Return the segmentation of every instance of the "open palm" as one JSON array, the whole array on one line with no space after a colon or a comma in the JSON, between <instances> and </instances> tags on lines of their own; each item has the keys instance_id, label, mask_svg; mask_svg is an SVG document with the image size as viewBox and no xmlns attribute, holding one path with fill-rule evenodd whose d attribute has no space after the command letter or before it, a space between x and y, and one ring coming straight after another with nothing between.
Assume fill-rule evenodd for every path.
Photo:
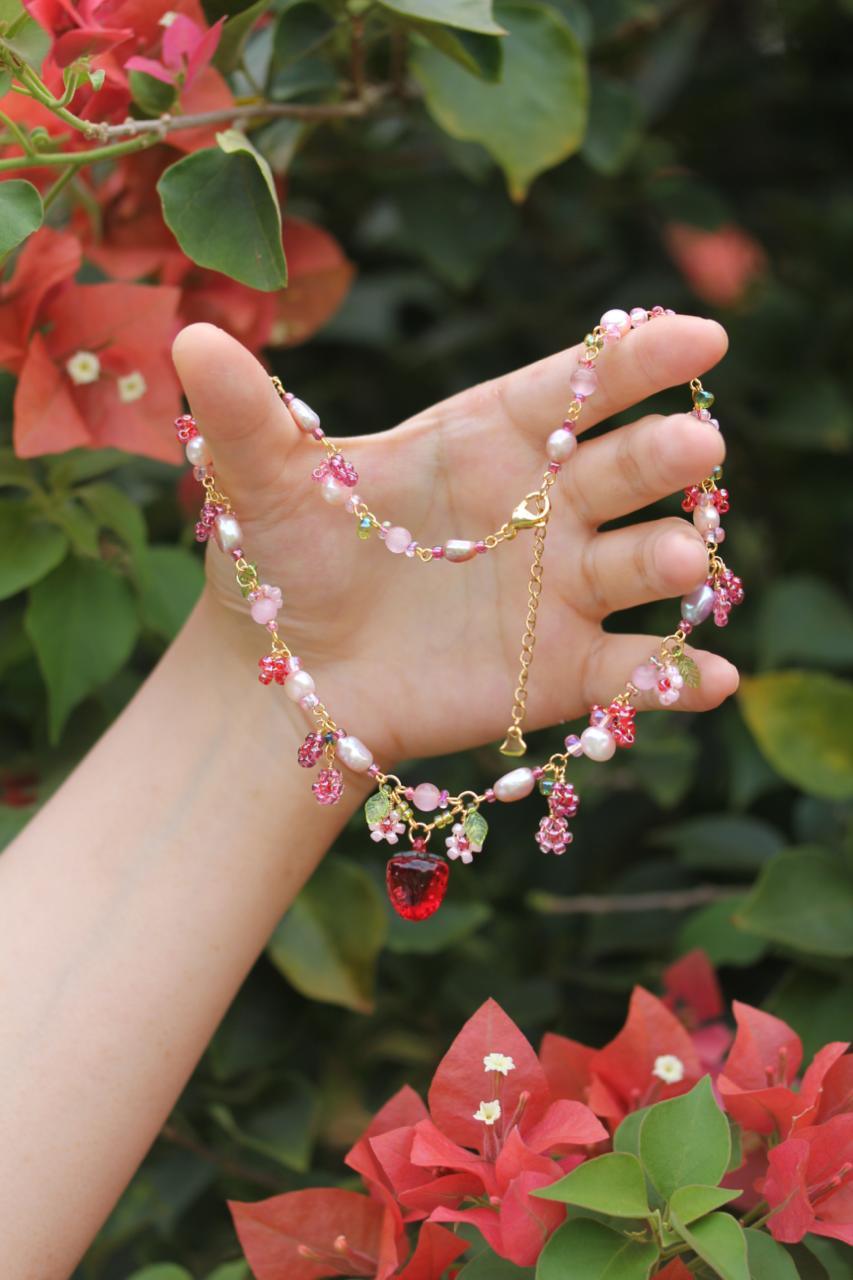
<instances>
[{"instance_id":1,"label":"open palm","mask_svg":"<svg viewBox=\"0 0 853 1280\"><path fill-rule=\"evenodd\" d=\"M233 338L210 324L184 328L173 345L175 363L195 417L213 452L217 474L240 519L247 556L257 563L262 580L283 589L279 631L316 680L318 692L339 724L365 741L386 769L397 759L448 752L504 736L515 686L532 548L532 532L461 565L392 556L375 535L364 543L355 536L356 518L325 503L310 474L323 455L295 425L260 363ZM606 634L601 622L614 611L692 590L706 575L707 558L702 539L689 522L674 516L600 533L599 527L699 480L723 459L720 433L689 414L647 416L582 444L556 480L544 562L545 577L525 729L569 719L620 691L633 667L657 649L655 637ZM359 472L358 492L380 519L407 527L423 546L454 537L479 539L501 526L526 492L537 487L546 463L544 441L562 419L577 347L451 398L390 431L346 440L344 450ZM600 389L584 406L578 432L666 387L685 382L715 364L726 348L725 332L713 321L684 316L662 318L630 333L598 361ZM250 668L264 650L264 632L249 621L228 560L211 547L207 569L221 624ZM736 690L737 672L726 660L709 653L697 653L702 685L684 693L679 708L710 709ZM236 628L227 610L243 614Z\"/></svg>"}]
</instances>

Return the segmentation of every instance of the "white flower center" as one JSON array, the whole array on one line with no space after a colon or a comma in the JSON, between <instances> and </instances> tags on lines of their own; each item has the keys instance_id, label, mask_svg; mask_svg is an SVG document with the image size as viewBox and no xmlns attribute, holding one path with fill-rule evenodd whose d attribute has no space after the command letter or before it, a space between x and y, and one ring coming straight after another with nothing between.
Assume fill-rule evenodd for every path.
<instances>
[{"instance_id":1,"label":"white flower center","mask_svg":"<svg viewBox=\"0 0 853 1280\"><path fill-rule=\"evenodd\" d=\"M74 385L83 385L95 382L99 378L101 368L98 356L91 352L80 350L73 355L66 361L66 369Z\"/></svg>"},{"instance_id":2,"label":"white flower center","mask_svg":"<svg viewBox=\"0 0 853 1280\"><path fill-rule=\"evenodd\" d=\"M484 1064L484 1068L486 1072L497 1072L505 1076L511 1071L515 1069L515 1064L513 1058L501 1053L493 1052L486 1055L483 1060Z\"/></svg>"},{"instance_id":3,"label":"white flower center","mask_svg":"<svg viewBox=\"0 0 853 1280\"><path fill-rule=\"evenodd\" d=\"M684 1064L676 1055L666 1054L656 1057L652 1070L652 1074L667 1084L674 1084L682 1081L685 1073Z\"/></svg>"},{"instance_id":4,"label":"white flower center","mask_svg":"<svg viewBox=\"0 0 853 1280\"><path fill-rule=\"evenodd\" d=\"M117 381L119 397L123 403L129 403L139 399L147 391L147 384L141 372L135 371L129 374L120 376Z\"/></svg>"},{"instance_id":5,"label":"white flower center","mask_svg":"<svg viewBox=\"0 0 853 1280\"><path fill-rule=\"evenodd\" d=\"M501 1115L501 1108L499 1100L491 1100L489 1101L481 1101L480 1105L477 1111L473 1114L473 1118L489 1126L493 1126Z\"/></svg>"},{"instance_id":6,"label":"white flower center","mask_svg":"<svg viewBox=\"0 0 853 1280\"><path fill-rule=\"evenodd\" d=\"M158 21L158 24L164 27L170 27L178 16L175 11L166 11Z\"/></svg>"}]
</instances>

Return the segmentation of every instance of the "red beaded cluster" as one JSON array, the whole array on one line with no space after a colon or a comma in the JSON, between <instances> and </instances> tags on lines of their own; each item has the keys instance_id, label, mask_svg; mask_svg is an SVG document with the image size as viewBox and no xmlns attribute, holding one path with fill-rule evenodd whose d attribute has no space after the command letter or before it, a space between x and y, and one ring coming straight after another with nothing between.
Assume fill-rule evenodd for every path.
<instances>
[{"instance_id":1,"label":"red beaded cluster","mask_svg":"<svg viewBox=\"0 0 853 1280\"><path fill-rule=\"evenodd\" d=\"M283 685L289 673L289 666L286 658L281 653L262 656L258 661L259 671L258 679L261 684L267 686L274 682L279 685Z\"/></svg>"},{"instance_id":2,"label":"red beaded cluster","mask_svg":"<svg viewBox=\"0 0 853 1280\"><path fill-rule=\"evenodd\" d=\"M339 801L343 792L343 777L339 770L333 767L322 769L312 784L312 790L318 803L322 805L332 805Z\"/></svg>"},{"instance_id":3,"label":"red beaded cluster","mask_svg":"<svg viewBox=\"0 0 853 1280\"><path fill-rule=\"evenodd\" d=\"M347 460L342 453L338 452L331 455L312 471L312 476L315 481L320 482L330 476L349 488L358 484L359 476L355 466Z\"/></svg>"},{"instance_id":4,"label":"red beaded cluster","mask_svg":"<svg viewBox=\"0 0 853 1280\"><path fill-rule=\"evenodd\" d=\"M194 418L189 414L182 414L175 421L176 434L179 441L185 444L195 437L199 434Z\"/></svg>"},{"instance_id":5,"label":"red beaded cluster","mask_svg":"<svg viewBox=\"0 0 853 1280\"><path fill-rule=\"evenodd\" d=\"M324 748L324 738L322 734L315 732L309 732L297 752L297 763L304 768L312 768L319 760Z\"/></svg>"},{"instance_id":6,"label":"red beaded cluster","mask_svg":"<svg viewBox=\"0 0 853 1280\"><path fill-rule=\"evenodd\" d=\"M733 607L741 604L744 598L744 591L742 581L732 570L726 569L715 586L714 619L716 626L721 627L728 625L730 611Z\"/></svg>"},{"instance_id":7,"label":"red beaded cluster","mask_svg":"<svg viewBox=\"0 0 853 1280\"><path fill-rule=\"evenodd\" d=\"M708 499L720 515L728 513L730 509L730 496L727 489L717 489L707 492L696 484L684 490L684 495L681 505L683 510L689 513L694 511L704 498Z\"/></svg>"}]
</instances>

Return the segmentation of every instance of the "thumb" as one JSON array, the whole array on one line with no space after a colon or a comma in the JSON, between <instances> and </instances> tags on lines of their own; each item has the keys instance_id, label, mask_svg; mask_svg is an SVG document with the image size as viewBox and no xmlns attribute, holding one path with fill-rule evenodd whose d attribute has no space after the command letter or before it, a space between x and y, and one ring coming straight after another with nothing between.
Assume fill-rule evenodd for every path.
<instances>
[{"instance_id":1,"label":"thumb","mask_svg":"<svg viewBox=\"0 0 853 1280\"><path fill-rule=\"evenodd\" d=\"M216 474L238 508L256 515L264 494L281 493L279 488L290 453L302 434L259 360L231 335L210 323L194 323L181 330L172 344L172 358L200 433L208 445Z\"/></svg>"}]
</instances>

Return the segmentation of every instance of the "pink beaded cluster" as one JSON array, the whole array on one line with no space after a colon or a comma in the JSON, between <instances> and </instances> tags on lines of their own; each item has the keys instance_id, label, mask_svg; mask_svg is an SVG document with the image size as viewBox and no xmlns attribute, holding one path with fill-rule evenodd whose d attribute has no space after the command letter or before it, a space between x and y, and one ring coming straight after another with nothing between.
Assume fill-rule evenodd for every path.
<instances>
[{"instance_id":1,"label":"pink beaded cluster","mask_svg":"<svg viewBox=\"0 0 853 1280\"><path fill-rule=\"evenodd\" d=\"M412 850L394 855L388 865L387 884L394 908L409 919L423 919L439 906L447 886L448 864L427 848L433 830L450 826L444 853L448 860L470 863L481 850L487 827L480 805L522 800L538 785L549 805L534 838L543 852L561 855L574 839L568 825L581 801L564 774L570 759L582 756L602 763L635 743L637 694L650 692L662 706L673 706L686 686L698 684L698 668L682 647L693 628L712 615L718 626L726 625L731 608L743 601L743 583L716 555L724 534L719 518L730 510L729 491L716 487L720 472L685 490L682 505L704 537L710 558L707 580L682 599L679 629L661 642L660 651L633 670L624 690L606 706L592 706L587 727L565 738L564 751L553 754L543 766L512 768L482 793L464 792L456 796L428 781L410 788L393 775L382 773L365 743L337 726L317 694L313 678L278 636L277 617L284 604L281 589L259 581L255 567L244 558L241 529L227 497L217 489L209 450L191 414L176 419L177 434L207 494L195 530L199 542L214 541L232 560L252 618L272 635L272 651L258 660L260 684L282 686L286 695L300 706L314 724L296 753L299 766L311 769L322 763L311 787L321 806L338 803L345 787L339 763L354 773L365 773L377 780L379 791L367 805L371 840L395 844L408 826ZM461 563L485 552L499 541L453 539L424 551L404 527L374 521L354 491L359 479L356 469L326 437L315 411L276 384L298 427L328 450L324 462L312 472L327 501L343 505L376 530L391 553ZM674 312L658 307L606 311L568 380L574 398L565 421L545 441L548 469L541 496L576 449L575 425L583 402L597 391L599 384L595 362L603 347L620 341L630 330ZM696 416L720 426L709 414L714 398L695 378L691 385ZM531 525L524 510L519 528ZM414 814L438 815L425 822Z\"/></svg>"}]
</instances>

